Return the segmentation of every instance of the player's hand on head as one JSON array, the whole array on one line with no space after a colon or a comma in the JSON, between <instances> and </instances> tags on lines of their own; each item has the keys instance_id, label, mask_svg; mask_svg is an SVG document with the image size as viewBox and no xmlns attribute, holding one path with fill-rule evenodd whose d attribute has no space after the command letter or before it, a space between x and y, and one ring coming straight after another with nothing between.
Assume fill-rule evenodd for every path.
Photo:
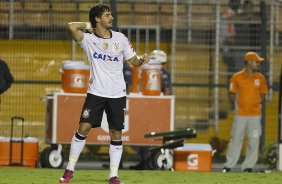
<instances>
[{"instance_id":1,"label":"player's hand on head","mask_svg":"<svg viewBox=\"0 0 282 184\"><path fill-rule=\"evenodd\" d=\"M86 22L85 24L86 24L85 28L87 32L92 33L94 33L94 30L90 22Z\"/></svg>"}]
</instances>

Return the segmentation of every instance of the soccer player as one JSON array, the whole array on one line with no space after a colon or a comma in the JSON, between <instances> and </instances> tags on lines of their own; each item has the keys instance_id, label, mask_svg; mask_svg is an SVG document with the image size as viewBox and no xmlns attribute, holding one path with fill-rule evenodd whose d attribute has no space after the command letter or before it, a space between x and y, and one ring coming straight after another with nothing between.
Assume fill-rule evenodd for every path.
<instances>
[{"instance_id":1,"label":"soccer player","mask_svg":"<svg viewBox=\"0 0 282 184\"><path fill-rule=\"evenodd\" d=\"M244 162L242 164L242 170L245 172L252 172L255 165L258 159L259 140L261 133L261 102L268 90L267 85L265 78L261 73L257 71L260 64L264 59L260 57L257 53L253 52L247 52L244 57L245 63L246 66L240 71L234 74L230 80L230 85L229 90L231 94L232 101L235 102L235 118L233 124L231 135L231 139L229 143L227 152L226 157L226 163L224 164L224 168L221 172L230 172L231 170L236 164L239 158L244 137L245 132L248 137L248 143L246 155Z\"/></svg>"},{"instance_id":2,"label":"soccer player","mask_svg":"<svg viewBox=\"0 0 282 184\"><path fill-rule=\"evenodd\" d=\"M82 111L78 130L72 138L70 150L69 161L64 174L60 179L60 183L68 183L73 176L73 172L77 161L86 141L87 136L91 128L100 127L104 110L107 115L109 129L109 134L111 138L109 149L110 165L109 184L118 184L122 183L118 177L118 170L123 149L121 138L124 125L124 111L126 108L126 86L123 74L123 62L124 58L130 64L134 66L139 66L149 61L147 54L141 56L137 56L132 46L125 35L111 30L113 22L113 17L111 13L111 9L105 5L98 5L91 8L89 14L90 23L86 22L71 22L66 26L73 40L79 43L87 56L90 67L90 77L87 95ZM84 33L85 28L90 33Z\"/></svg>"}]
</instances>

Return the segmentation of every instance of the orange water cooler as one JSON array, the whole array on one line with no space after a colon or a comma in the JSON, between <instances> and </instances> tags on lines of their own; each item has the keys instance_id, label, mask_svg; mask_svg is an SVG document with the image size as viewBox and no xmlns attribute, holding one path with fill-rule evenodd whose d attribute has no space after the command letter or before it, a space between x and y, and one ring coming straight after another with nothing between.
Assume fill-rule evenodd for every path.
<instances>
[{"instance_id":1,"label":"orange water cooler","mask_svg":"<svg viewBox=\"0 0 282 184\"><path fill-rule=\"evenodd\" d=\"M23 144L20 142L21 138L13 138L13 143L10 142L10 138L4 137L0 137L0 166L10 166L11 163L21 163L22 160L22 165L20 166L29 167L37 167L37 162L39 158L39 142L37 138L31 138L33 137L25 138L23 140ZM11 150L13 150L12 152L11 154Z\"/></svg>"},{"instance_id":2,"label":"orange water cooler","mask_svg":"<svg viewBox=\"0 0 282 184\"><path fill-rule=\"evenodd\" d=\"M132 70L132 87L131 92L136 93L138 93L140 90L141 74L141 67L138 67L130 66Z\"/></svg>"},{"instance_id":3,"label":"orange water cooler","mask_svg":"<svg viewBox=\"0 0 282 184\"><path fill-rule=\"evenodd\" d=\"M88 88L89 76L90 74L89 69L89 65L87 65L82 61L63 61L62 66L62 67L60 70L60 72L62 76L62 88L64 92L71 93L86 93Z\"/></svg>"},{"instance_id":4,"label":"orange water cooler","mask_svg":"<svg viewBox=\"0 0 282 184\"><path fill-rule=\"evenodd\" d=\"M161 65L153 65L147 64L142 66L142 85L141 90L143 95L153 95L157 96L161 94Z\"/></svg>"},{"instance_id":5,"label":"orange water cooler","mask_svg":"<svg viewBox=\"0 0 282 184\"><path fill-rule=\"evenodd\" d=\"M211 172L212 170L212 148L210 144L184 144L184 146L182 147L176 148L174 151L174 170L182 171L203 172Z\"/></svg>"}]
</instances>

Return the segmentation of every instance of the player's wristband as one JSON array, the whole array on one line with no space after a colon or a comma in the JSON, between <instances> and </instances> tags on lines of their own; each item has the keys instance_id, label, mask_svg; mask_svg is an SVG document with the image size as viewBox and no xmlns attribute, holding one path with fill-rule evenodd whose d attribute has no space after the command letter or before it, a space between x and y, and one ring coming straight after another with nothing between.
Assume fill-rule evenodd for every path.
<instances>
[{"instance_id":1,"label":"player's wristband","mask_svg":"<svg viewBox=\"0 0 282 184\"><path fill-rule=\"evenodd\" d=\"M144 62L144 61L141 56L137 56L137 59L141 62L141 66Z\"/></svg>"}]
</instances>

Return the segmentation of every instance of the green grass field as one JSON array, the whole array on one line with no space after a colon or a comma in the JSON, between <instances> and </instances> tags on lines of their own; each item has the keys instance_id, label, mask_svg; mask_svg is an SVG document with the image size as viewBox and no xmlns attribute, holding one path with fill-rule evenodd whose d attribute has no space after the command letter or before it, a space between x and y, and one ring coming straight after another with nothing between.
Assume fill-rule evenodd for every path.
<instances>
[{"instance_id":1,"label":"green grass field","mask_svg":"<svg viewBox=\"0 0 282 184\"><path fill-rule=\"evenodd\" d=\"M154 171L137 171L121 170L119 173L120 179L126 184L162 184L166 183L173 184L282 184L282 172L262 173L226 173L212 172L208 173L198 172L186 172ZM58 180L62 174L64 170L50 169L38 169L16 168L0 168L0 184L52 184L59 183ZM107 184L108 170L77 170L71 183L74 184Z\"/></svg>"}]
</instances>

